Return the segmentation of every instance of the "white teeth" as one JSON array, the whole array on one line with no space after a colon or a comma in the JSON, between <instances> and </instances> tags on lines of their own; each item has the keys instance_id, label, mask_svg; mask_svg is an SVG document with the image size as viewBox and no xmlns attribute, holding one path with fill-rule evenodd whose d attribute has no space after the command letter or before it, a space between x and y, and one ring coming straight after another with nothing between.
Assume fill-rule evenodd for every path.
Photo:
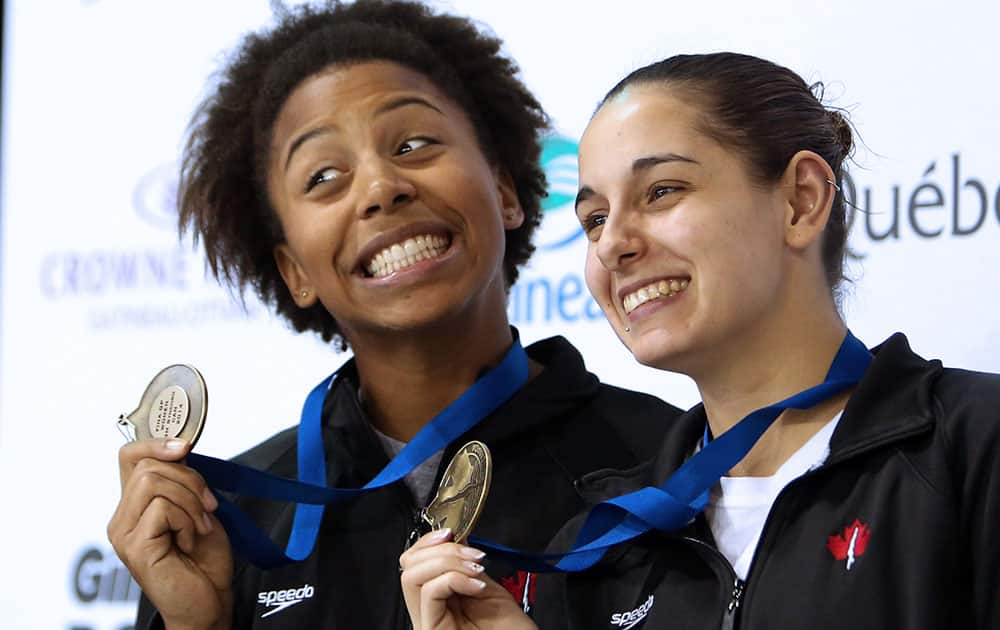
<instances>
[{"instance_id":1,"label":"white teeth","mask_svg":"<svg viewBox=\"0 0 1000 630\"><path fill-rule=\"evenodd\" d=\"M436 235L422 235L407 239L403 242L394 244L382 250L372 257L366 266L368 273L374 277L383 277L403 269L423 260L431 259L440 255L446 250L448 242L445 237Z\"/></svg>"},{"instance_id":2,"label":"white teeth","mask_svg":"<svg viewBox=\"0 0 1000 630\"><path fill-rule=\"evenodd\" d=\"M660 297L669 297L675 295L688 287L689 283L687 279L673 279L654 282L635 291L625 296L623 300L623 306L626 314L630 313L644 303Z\"/></svg>"}]
</instances>

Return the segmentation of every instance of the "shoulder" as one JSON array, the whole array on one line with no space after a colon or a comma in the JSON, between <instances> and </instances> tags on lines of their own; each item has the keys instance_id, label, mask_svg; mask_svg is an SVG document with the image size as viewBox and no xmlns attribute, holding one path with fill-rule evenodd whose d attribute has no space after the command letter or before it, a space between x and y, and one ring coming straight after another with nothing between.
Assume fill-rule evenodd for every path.
<instances>
[{"instance_id":1,"label":"shoulder","mask_svg":"<svg viewBox=\"0 0 1000 630\"><path fill-rule=\"evenodd\" d=\"M960 409L974 412L983 411L995 414L1000 408L1000 374L981 372L955 368L943 368L934 388L934 395L941 405L947 408Z\"/></svg>"},{"instance_id":2,"label":"shoulder","mask_svg":"<svg viewBox=\"0 0 1000 630\"><path fill-rule=\"evenodd\" d=\"M989 454L984 449L995 450L1000 443L1000 374L988 373L956 368L944 368L939 360L924 359L910 349L904 336L897 334L886 341L876 353L875 369L881 359L886 359L881 368L882 376L872 382L880 398L896 402L890 408L901 414L918 415L931 419L958 463L968 462L966 455L974 453Z\"/></svg>"},{"instance_id":3,"label":"shoulder","mask_svg":"<svg viewBox=\"0 0 1000 630\"><path fill-rule=\"evenodd\" d=\"M549 409L561 408L566 422L549 423L548 432L567 446L564 450L585 452L591 460L598 452L606 465L601 468L629 468L654 457L665 433L682 410L654 396L602 383L587 370L581 355L565 338L557 336L534 343L526 349L531 357L545 366L543 373L531 386L534 396ZM618 450L629 456L618 458L612 454Z\"/></svg>"},{"instance_id":4,"label":"shoulder","mask_svg":"<svg viewBox=\"0 0 1000 630\"><path fill-rule=\"evenodd\" d=\"M940 360L924 358L912 350L905 336L898 332L873 350L875 357L871 367L853 397L863 398L867 408L887 413L925 416L949 423L959 422L982 416L995 417L1000 406L1000 375L955 368L944 368Z\"/></svg>"},{"instance_id":5,"label":"shoulder","mask_svg":"<svg viewBox=\"0 0 1000 630\"><path fill-rule=\"evenodd\" d=\"M951 446L963 450L979 451L984 449L995 454L1000 446L1000 375L953 368L944 368L932 388L932 400L933 410Z\"/></svg>"},{"instance_id":6,"label":"shoulder","mask_svg":"<svg viewBox=\"0 0 1000 630\"><path fill-rule=\"evenodd\" d=\"M545 366L546 384L551 386L562 385L561 389L566 390L568 386L582 396L589 398L588 404L594 405L596 409L611 411L619 415L630 412L640 414L644 417L654 416L660 419L668 419L680 415L684 411L654 396L602 383L596 376L588 371L581 354L568 340L560 336L555 336L531 344L526 349L530 357Z\"/></svg>"},{"instance_id":7,"label":"shoulder","mask_svg":"<svg viewBox=\"0 0 1000 630\"><path fill-rule=\"evenodd\" d=\"M654 396L648 394L601 383L594 404L600 408L619 413L626 412L631 412L641 419L650 418L661 422L671 420L683 414L683 410Z\"/></svg>"}]
</instances>

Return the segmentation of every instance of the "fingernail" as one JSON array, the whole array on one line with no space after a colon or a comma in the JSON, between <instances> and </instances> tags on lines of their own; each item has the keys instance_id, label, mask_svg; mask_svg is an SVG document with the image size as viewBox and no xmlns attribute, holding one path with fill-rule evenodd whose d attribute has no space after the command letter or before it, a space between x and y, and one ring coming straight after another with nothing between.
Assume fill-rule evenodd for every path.
<instances>
[{"instance_id":1,"label":"fingernail","mask_svg":"<svg viewBox=\"0 0 1000 630\"><path fill-rule=\"evenodd\" d=\"M470 547L466 547L464 546L459 549L459 552L462 556L476 560L482 559L486 555L483 551Z\"/></svg>"},{"instance_id":2,"label":"fingernail","mask_svg":"<svg viewBox=\"0 0 1000 630\"><path fill-rule=\"evenodd\" d=\"M182 450L186 446L187 442L181 439L175 438L169 438L164 441L164 447L170 450Z\"/></svg>"},{"instance_id":3,"label":"fingernail","mask_svg":"<svg viewBox=\"0 0 1000 630\"><path fill-rule=\"evenodd\" d=\"M213 510L217 508L218 504L217 500L214 496L210 489L206 487L203 490L203 502L207 510Z\"/></svg>"},{"instance_id":4,"label":"fingernail","mask_svg":"<svg viewBox=\"0 0 1000 630\"><path fill-rule=\"evenodd\" d=\"M480 589L484 589L486 587L486 583L484 581L474 578L469 578L472 584L476 586L476 587Z\"/></svg>"},{"instance_id":5,"label":"fingernail","mask_svg":"<svg viewBox=\"0 0 1000 630\"><path fill-rule=\"evenodd\" d=\"M430 538L433 540L442 540L448 538L452 532L451 528L442 528L444 529L435 530Z\"/></svg>"},{"instance_id":6,"label":"fingernail","mask_svg":"<svg viewBox=\"0 0 1000 630\"><path fill-rule=\"evenodd\" d=\"M473 562L467 561L463 561L463 565L468 569L476 573L480 573L484 571L484 567L481 565Z\"/></svg>"},{"instance_id":7,"label":"fingernail","mask_svg":"<svg viewBox=\"0 0 1000 630\"><path fill-rule=\"evenodd\" d=\"M207 532L211 532L213 529L213 525L211 519L208 514L203 512L202 518L207 530Z\"/></svg>"}]
</instances>

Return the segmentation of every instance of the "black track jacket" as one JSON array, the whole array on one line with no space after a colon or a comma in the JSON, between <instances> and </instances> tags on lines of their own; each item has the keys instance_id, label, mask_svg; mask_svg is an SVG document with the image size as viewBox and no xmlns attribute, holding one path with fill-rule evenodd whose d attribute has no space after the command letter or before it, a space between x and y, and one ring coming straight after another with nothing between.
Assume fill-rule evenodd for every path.
<instances>
[{"instance_id":1,"label":"black track jacket","mask_svg":"<svg viewBox=\"0 0 1000 630\"><path fill-rule=\"evenodd\" d=\"M446 449L442 470L459 446L475 438L490 447L494 463L492 488L474 535L515 547L541 551L562 525L592 502L592 497L615 493L637 475L645 477L666 431L681 411L653 397L604 385L586 370L581 356L564 338L555 337L528 346L527 354L546 368L499 409ZM410 626L399 583L398 558L412 528L417 507L407 487L401 481L366 495L346 506L327 509L314 552L305 561L264 572L237 559L234 576L234 628L355 629L396 629ZM345 368L326 402L323 434L330 487L361 487L388 463L386 454L364 416L357 398L357 375L352 366ZM236 458L239 462L286 477L296 477L296 429L292 427ZM287 540L295 507L252 499L239 501L239 505L281 545ZM535 592L534 576L486 560L487 572L529 607ZM145 596L140 603L136 629L163 627L161 621Z\"/></svg>"},{"instance_id":2,"label":"black track jacket","mask_svg":"<svg viewBox=\"0 0 1000 630\"><path fill-rule=\"evenodd\" d=\"M613 550L590 573L570 576L543 576L537 591L535 618L541 628L663 629L680 630L738 628L742 630L837 629L935 630L1000 628L1000 376L949 369L915 355L899 333L877 348L874 362L851 397L831 439L829 457L823 465L790 483L778 496L768 516L746 583L737 580L729 562L717 551L703 516L681 533L650 534ZM673 423L654 469L654 480L659 484L693 451L707 421L700 405ZM567 549L573 530L569 526L552 547Z\"/></svg>"}]
</instances>

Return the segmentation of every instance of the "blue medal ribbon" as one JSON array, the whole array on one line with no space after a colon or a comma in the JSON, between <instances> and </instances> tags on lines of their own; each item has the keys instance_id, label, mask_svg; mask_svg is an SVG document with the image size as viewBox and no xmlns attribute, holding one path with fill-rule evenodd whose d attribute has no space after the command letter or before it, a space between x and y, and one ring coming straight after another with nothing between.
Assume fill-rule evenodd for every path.
<instances>
[{"instance_id":1,"label":"blue medal ribbon","mask_svg":"<svg viewBox=\"0 0 1000 630\"><path fill-rule=\"evenodd\" d=\"M513 344L501 362L480 378L457 399L425 425L390 463L362 488L330 488L326 486L326 464L322 438L322 410L324 401L337 373L326 378L309 393L304 404L298 431L298 480L287 479L228 461L191 453L187 458L187 464L199 472L213 490L266 499L297 503L292 528L286 548L283 552L235 504L216 494L220 504L215 513L224 526L233 546L256 566L266 569L305 559L314 547L326 505L344 503L365 493L398 481L431 456L448 445L493 412L524 386L528 378L528 358L516 335Z\"/></svg>"},{"instance_id":2,"label":"blue medal ribbon","mask_svg":"<svg viewBox=\"0 0 1000 630\"><path fill-rule=\"evenodd\" d=\"M709 490L747 454L780 414L787 409L808 409L858 384L871 363L872 355L862 343L848 331L823 382L777 403L754 411L716 439L708 442L658 487L649 486L598 504L588 514L572 548L565 554L543 554L527 553L474 537L470 538L470 544L491 552L491 556L502 558L516 568L538 572L572 572L583 571L598 562L609 548L637 537L652 530L668 532L679 530L692 521L707 506Z\"/></svg>"}]
</instances>

